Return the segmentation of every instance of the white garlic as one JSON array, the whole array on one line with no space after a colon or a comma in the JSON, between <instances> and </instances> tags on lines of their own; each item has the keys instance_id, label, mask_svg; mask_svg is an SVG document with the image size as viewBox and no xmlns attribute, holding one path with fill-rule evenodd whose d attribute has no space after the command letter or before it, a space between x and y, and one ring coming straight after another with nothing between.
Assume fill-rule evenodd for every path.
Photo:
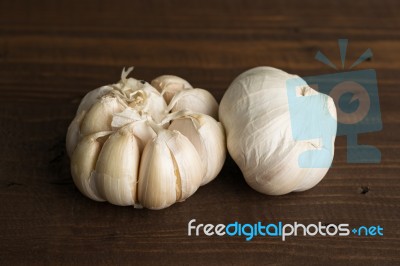
<instances>
[{"instance_id":1,"label":"white garlic","mask_svg":"<svg viewBox=\"0 0 400 266\"><path fill-rule=\"evenodd\" d=\"M74 183L85 196L97 201L107 201L113 204L123 206L131 205L153 209L161 209L188 198L202 185L207 183L217 176L223 165L226 153L224 129L220 123L207 115L183 110L172 113L160 92L148 83L127 77L132 68L123 71L119 82L90 92L85 96L77 114L68 129L66 141L67 150L71 158L71 171ZM208 110L216 108L211 103ZM161 86L172 84L167 82ZM205 111L208 106L202 106Z\"/></svg>"},{"instance_id":2,"label":"white garlic","mask_svg":"<svg viewBox=\"0 0 400 266\"><path fill-rule=\"evenodd\" d=\"M111 124L113 129L116 130L120 128L128 125L134 133L138 140L139 150L142 152L147 142L156 137L154 130L150 127L148 125L145 117L143 117L135 110L129 107L122 112L114 114L114 116Z\"/></svg>"},{"instance_id":3,"label":"white garlic","mask_svg":"<svg viewBox=\"0 0 400 266\"><path fill-rule=\"evenodd\" d=\"M112 130L111 126L111 122L114 114L123 110L123 105L119 102L117 98L112 96L103 96L100 100L94 104L88 111L85 116L80 127L81 134L85 136L91 134L98 132L104 131L108 131Z\"/></svg>"},{"instance_id":4,"label":"white garlic","mask_svg":"<svg viewBox=\"0 0 400 266\"><path fill-rule=\"evenodd\" d=\"M296 191L301 191L309 189L317 184L326 174L332 161L334 152L333 148L336 131L336 111L333 101L329 96L319 93L308 87L304 80L302 90L299 97L313 105L315 112L304 113L307 109L300 108L291 116L289 108L287 86L286 82L290 79L299 77L271 67L258 67L245 72L238 76L231 84L220 103L219 116L227 134L227 144L229 153L240 168L248 184L257 191L271 195L280 195ZM329 132L331 137L324 143L319 139L303 140L295 139L292 132L291 120L306 115L307 117L307 124L313 127L296 129L296 131L307 132L314 130L320 132ZM325 167L300 167L299 162L299 156L304 156L305 151L320 151L321 156L318 160L313 157L304 157L309 165L320 159ZM322 117L324 118L316 121L316 117Z\"/></svg>"},{"instance_id":5,"label":"white garlic","mask_svg":"<svg viewBox=\"0 0 400 266\"><path fill-rule=\"evenodd\" d=\"M163 95L165 100L167 104L169 104L174 95L178 92L184 89L193 88L191 84L187 81L184 79L177 76L171 75L163 75L158 77L151 81L151 85L159 91Z\"/></svg>"},{"instance_id":6,"label":"white garlic","mask_svg":"<svg viewBox=\"0 0 400 266\"><path fill-rule=\"evenodd\" d=\"M82 111L86 111L90 109L91 106L95 103L103 96L107 94L114 89L110 86L103 86L99 88L98 88L87 93L81 101L79 106L77 110L77 114L81 113Z\"/></svg>"},{"instance_id":7,"label":"white garlic","mask_svg":"<svg viewBox=\"0 0 400 266\"><path fill-rule=\"evenodd\" d=\"M182 90L176 93L169 104L168 108L174 112L187 109L197 113L207 114L215 119L218 119L218 104L217 102L210 92L206 90L197 88L195 89L188 89Z\"/></svg>"},{"instance_id":8,"label":"white garlic","mask_svg":"<svg viewBox=\"0 0 400 266\"><path fill-rule=\"evenodd\" d=\"M74 181L79 190L85 195L90 198L97 201L105 201L98 192L94 182L93 174L100 150L101 150L102 144L98 139L108 135L113 132L99 132L88 136L81 140L79 144L76 148L71 158L71 173Z\"/></svg>"},{"instance_id":9,"label":"white garlic","mask_svg":"<svg viewBox=\"0 0 400 266\"><path fill-rule=\"evenodd\" d=\"M139 149L136 138L129 127L123 127L108 138L100 152L96 165L94 177L97 189L101 197L113 204L122 206L133 205L137 203L136 187L140 156Z\"/></svg>"},{"instance_id":10,"label":"white garlic","mask_svg":"<svg viewBox=\"0 0 400 266\"><path fill-rule=\"evenodd\" d=\"M106 95L100 98L94 103L90 107L87 112L84 107L81 112L76 115L76 116L70 125L67 132L66 142L67 152L70 157L78 143L83 137L97 132L108 131L112 130L111 123L114 113L122 111L124 107L122 103L115 97Z\"/></svg>"},{"instance_id":11,"label":"white garlic","mask_svg":"<svg viewBox=\"0 0 400 266\"><path fill-rule=\"evenodd\" d=\"M202 180L201 185L205 185L214 179L222 169L226 157L225 138L225 133L221 124L208 115L202 114L188 114L181 118L173 120L173 121L169 127L170 130L177 130L187 137L192 143L199 153L202 163L203 168L207 170Z\"/></svg>"},{"instance_id":12,"label":"white garlic","mask_svg":"<svg viewBox=\"0 0 400 266\"><path fill-rule=\"evenodd\" d=\"M80 127L83 120L86 114L86 110L82 110L81 112L77 114L69 126L67 131L66 142L66 149L69 156L71 157L73 152L74 151L76 146L82 137L81 133L80 132Z\"/></svg>"},{"instance_id":13,"label":"white garlic","mask_svg":"<svg viewBox=\"0 0 400 266\"><path fill-rule=\"evenodd\" d=\"M152 209L160 209L168 207L177 201L183 201L194 193L200 185L204 174L204 169L202 166L200 157L197 151L191 142L179 132L162 129L158 133L157 137L148 143L144 149L140 168L138 189L139 191L139 201L145 207Z\"/></svg>"}]
</instances>

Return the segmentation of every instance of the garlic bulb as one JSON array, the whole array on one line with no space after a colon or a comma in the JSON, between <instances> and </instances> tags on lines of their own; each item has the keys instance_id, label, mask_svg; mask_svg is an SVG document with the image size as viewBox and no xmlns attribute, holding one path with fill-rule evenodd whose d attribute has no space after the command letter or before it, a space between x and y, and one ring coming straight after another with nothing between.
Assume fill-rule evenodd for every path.
<instances>
[{"instance_id":1,"label":"garlic bulb","mask_svg":"<svg viewBox=\"0 0 400 266\"><path fill-rule=\"evenodd\" d=\"M75 184L84 195L96 201L107 201L116 205L142 207L153 209L161 209L188 198L201 186L213 180L221 170L226 154L224 129L220 123L208 115L188 110L182 110L170 113L171 109L166 103L162 94L155 88L146 82L127 77L132 68L122 72L121 81L89 92L83 99L73 120L68 129L66 140L67 151L71 159L71 173ZM211 103L208 108L203 105L203 110L207 113L216 107ZM172 83L162 82L161 87Z\"/></svg>"},{"instance_id":2,"label":"garlic bulb","mask_svg":"<svg viewBox=\"0 0 400 266\"><path fill-rule=\"evenodd\" d=\"M333 146L336 133L336 110L333 101L329 96L319 93L311 88L299 77L271 67L259 67L247 71L238 76L231 84L220 103L219 117L226 130L228 151L241 170L247 183L254 189L262 193L273 195L280 195L296 191L302 191L312 188L325 176L333 159L334 150ZM289 102L287 83L289 79L296 79L301 81L294 102ZM289 108L293 108L292 113ZM297 128L292 128L293 124Z\"/></svg>"}]
</instances>

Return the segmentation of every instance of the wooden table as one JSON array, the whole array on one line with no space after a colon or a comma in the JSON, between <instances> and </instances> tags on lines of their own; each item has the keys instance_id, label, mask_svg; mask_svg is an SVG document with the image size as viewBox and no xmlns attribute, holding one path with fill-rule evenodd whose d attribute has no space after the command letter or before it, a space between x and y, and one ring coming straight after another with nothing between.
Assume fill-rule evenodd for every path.
<instances>
[{"instance_id":1,"label":"wooden table","mask_svg":"<svg viewBox=\"0 0 400 266\"><path fill-rule=\"evenodd\" d=\"M43 265L64 264L113 265L128 264L191 264L195 265L216 264L357 264L394 265L400 263L400 145L399 87L400 81L400 4L395 1L334 1L318 4L314 1L187 1L21 1L0 1L0 159L0 265L29 264ZM337 137L334 166L320 184L310 191L275 197L259 194L247 186L238 168L229 157L218 178L186 201L161 211L140 210L94 202L81 195L72 182L65 147L65 136L67 128L83 95L91 89L118 81L122 67L135 65L134 76L147 81L166 72L184 77L197 87L206 88L219 100L235 76L252 66L269 65L304 76L339 72L315 60L314 56L319 49L340 67L337 38L349 38L346 68L370 47L375 56L354 69L376 69L384 130L359 135L359 142L377 146L382 152L381 164L347 164L345 137ZM192 219L197 219L198 223L221 223L292 222L335 224L348 223L352 226L377 225L384 227L384 237L360 237L352 235L345 237L291 237L284 241L277 237L256 237L250 242L241 237L188 237L187 224Z\"/></svg>"}]
</instances>

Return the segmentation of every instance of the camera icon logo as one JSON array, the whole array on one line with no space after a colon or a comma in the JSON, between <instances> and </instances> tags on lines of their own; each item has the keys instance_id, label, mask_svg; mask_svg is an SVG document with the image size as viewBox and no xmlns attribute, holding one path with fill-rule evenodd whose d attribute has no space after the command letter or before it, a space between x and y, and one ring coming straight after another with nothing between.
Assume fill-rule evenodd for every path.
<instances>
[{"instance_id":1,"label":"camera icon logo","mask_svg":"<svg viewBox=\"0 0 400 266\"><path fill-rule=\"evenodd\" d=\"M331 162L328 158L320 157L329 155L333 156L333 149L332 140L335 135L347 137L347 163L379 163L381 160L381 154L379 149L373 146L358 143L358 134L372 132L376 132L382 130L382 122L379 101L376 71L372 69L365 70L349 71L330 74L289 79L287 82L287 91L293 138L296 140L308 140L317 138L322 140L322 145L321 149L305 152L300 155L299 162L300 167L316 168L329 167L326 162ZM330 114L322 113L316 104L313 106L311 98L323 97L328 94L333 100L337 111L337 119ZM324 94L322 95L311 95L304 97L300 97L295 91L307 84L314 89ZM339 39L339 45L343 69L347 45L347 39ZM338 69L320 51L316 55L316 59L336 69ZM367 49L365 53L350 67L350 69L372 56L371 50ZM299 116L299 110L308 110L304 114L312 114L312 118ZM337 122L337 130L330 125ZM317 123L311 121L312 119L323 122ZM307 161L303 158L307 152ZM307 130L303 130L306 126Z\"/></svg>"}]
</instances>

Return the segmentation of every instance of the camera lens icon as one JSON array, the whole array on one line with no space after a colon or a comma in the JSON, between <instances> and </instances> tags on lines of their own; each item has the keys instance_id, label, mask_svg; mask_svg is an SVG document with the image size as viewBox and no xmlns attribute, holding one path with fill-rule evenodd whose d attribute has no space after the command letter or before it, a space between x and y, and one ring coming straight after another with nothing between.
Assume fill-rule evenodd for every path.
<instances>
[{"instance_id":1,"label":"camera lens icon","mask_svg":"<svg viewBox=\"0 0 400 266\"><path fill-rule=\"evenodd\" d=\"M376 132L382 130L382 122L379 101L376 73L375 69L365 69L363 70L355 70L301 78L297 77L288 80L286 84L287 88L289 108L291 118L292 134L295 140L315 139L316 137L322 139L327 151L332 147L327 146L329 135L334 133L338 136L346 136L347 140L347 163L379 163L381 160L381 154L379 149L373 146L358 143L358 135L363 133ZM306 132L301 129L305 126L311 127L307 123L310 118L299 116L299 109L307 110L307 106L301 106L302 101L296 98L294 93L296 86L304 86L305 84L324 94L329 95L333 100L336 107L336 114L332 114L332 110L330 110L330 117L324 117L328 122L332 120L336 126L337 123L337 131L327 126L329 123L319 125L324 129L319 132L311 130ZM339 39L338 41L342 66L345 70L345 61L348 39ZM330 61L321 51L318 51L314 58L338 71L337 66ZM369 48L349 67L351 69L367 59L372 57L372 52ZM314 116L322 115L317 112L308 112ZM317 151L311 151L315 157L320 156ZM315 136L316 132L320 136Z\"/></svg>"},{"instance_id":2,"label":"camera lens icon","mask_svg":"<svg viewBox=\"0 0 400 266\"><path fill-rule=\"evenodd\" d=\"M379 149L370 145L360 144L358 141L358 135L363 133L376 132L382 130L382 123L379 103L378 90L375 70L371 69L363 70L344 72L300 78L295 78L287 81L287 85L289 104L289 109L291 114L292 132L294 139L299 140L312 139L319 138L323 139L323 143L329 143L327 140L331 132L329 129L319 132L324 133L317 137L314 133L318 131L310 130L307 134L301 131L308 119L304 118L300 119L297 111L301 104L300 99L293 94L296 87L307 84L322 93L330 96L333 100L336 107L337 117L332 113L328 119L334 119L337 126L336 136L346 136L347 140L347 163L379 163L381 159L381 155ZM307 97L313 97L312 95Z\"/></svg>"},{"instance_id":3,"label":"camera lens icon","mask_svg":"<svg viewBox=\"0 0 400 266\"><path fill-rule=\"evenodd\" d=\"M332 98L337 108L337 118L338 122L344 124L348 125L352 124L356 124L363 120L367 116L369 112L371 103L369 95L367 90L362 86L358 83L353 81L345 81L338 84L331 90L329 94Z\"/></svg>"}]
</instances>

